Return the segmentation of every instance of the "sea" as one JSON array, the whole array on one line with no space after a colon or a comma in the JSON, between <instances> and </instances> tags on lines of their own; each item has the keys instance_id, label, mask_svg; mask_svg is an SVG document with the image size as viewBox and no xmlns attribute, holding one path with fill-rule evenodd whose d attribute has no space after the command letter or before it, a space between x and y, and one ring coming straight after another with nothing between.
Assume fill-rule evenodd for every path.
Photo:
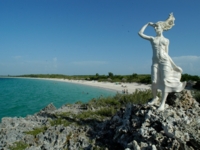
<instances>
[{"instance_id":1,"label":"sea","mask_svg":"<svg viewBox=\"0 0 200 150\"><path fill-rule=\"evenodd\" d=\"M0 80L0 122L3 117L25 117L28 115L32 115L38 112L46 106L52 102L56 108L58 108L66 104L71 104L75 103L79 101L85 103L94 98L113 96L116 94L116 91L95 87L72 83L41 79L19 78L6 78L2 77Z\"/></svg>"}]
</instances>

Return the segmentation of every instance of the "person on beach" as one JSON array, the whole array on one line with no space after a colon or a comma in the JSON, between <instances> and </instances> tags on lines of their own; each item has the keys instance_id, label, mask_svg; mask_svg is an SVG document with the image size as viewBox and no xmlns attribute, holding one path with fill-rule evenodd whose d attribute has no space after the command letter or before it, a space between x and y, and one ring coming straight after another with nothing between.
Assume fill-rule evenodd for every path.
<instances>
[{"instance_id":1,"label":"person on beach","mask_svg":"<svg viewBox=\"0 0 200 150\"><path fill-rule=\"evenodd\" d=\"M161 103L158 109L158 110L163 111L164 109L165 102L169 92L179 92L183 90L186 84L186 82L180 82L181 75L182 71L182 69L176 65L168 54L168 52L169 40L163 36L163 31L165 31L171 29L174 25L174 21L175 19L172 13L171 13L166 21L160 21L156 23L154 23L150 22L144 25L138 33L140 37L147 40L151 42L153 53L152 62L151 73L152 87L153 99L147 104L151 105L155 104L158 100L157 93L157 89L160 89L162 93ZM148 25L155 29L156 35L155 37L149 36L144 34L144 32Z\"/></svg>"}]
</instances>

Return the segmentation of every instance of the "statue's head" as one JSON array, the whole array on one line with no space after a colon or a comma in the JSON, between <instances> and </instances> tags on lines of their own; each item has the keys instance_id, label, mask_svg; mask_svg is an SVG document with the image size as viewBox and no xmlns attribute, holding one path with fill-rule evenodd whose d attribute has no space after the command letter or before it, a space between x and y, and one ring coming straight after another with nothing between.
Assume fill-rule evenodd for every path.
<instances>
[{"instance_id":1,"label":"statue's head","mask_svg":"<svg viewBox=\"0 0 200 150\"><path fill-rule=\"evenodd\" d=\"M156 23L154 28L157 27L161 28L159 27L161 27L163 31L165 31L171 29L175 24L174 23L175 19L172 12L171 14L170 12L170 14L167 20L165 21L160 21Z\"/></svg>"},{"instance_id":2,"label":"statue's head","mask_svg":"<svg viewBox=\"0 0 200 150\"><path fill-rule=\"evenodd\" d=\"M159 24L155 24L154 27L155 31L157 35L161 35L163 31L163 29L161 25Z\"/></svg>"}]
</instances>

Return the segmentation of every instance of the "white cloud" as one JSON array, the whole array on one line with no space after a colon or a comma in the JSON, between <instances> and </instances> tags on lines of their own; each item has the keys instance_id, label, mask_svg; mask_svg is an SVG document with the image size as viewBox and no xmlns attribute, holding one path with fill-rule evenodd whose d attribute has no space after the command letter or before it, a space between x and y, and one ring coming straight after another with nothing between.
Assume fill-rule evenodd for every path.
<instances>
[{"instance_id":1,"label":"white cloud","mask_svg":"<svg viewBox=\"0 0 200 150\"><path fill-rule=\"evenodd\" d=\"M178 57L173 57L172 59L179 62L184 63L187 61L194 62L196 62L200 61L200 56L182 56Z\"/></svg>"},{"instance_id":2,"label":"white cloud","mask_svg":"<svg viewBox=\"0 0 200 150\"><path fill-rule=\"evenodd\" d=\"M199 68L200 62L200 56L181 56L179 57L172 57L172 59L176 64L177 65L181 67L183 69L183 73L186 73L194 75L200 75L200 66Z\"/></svg>"}]
</instances>

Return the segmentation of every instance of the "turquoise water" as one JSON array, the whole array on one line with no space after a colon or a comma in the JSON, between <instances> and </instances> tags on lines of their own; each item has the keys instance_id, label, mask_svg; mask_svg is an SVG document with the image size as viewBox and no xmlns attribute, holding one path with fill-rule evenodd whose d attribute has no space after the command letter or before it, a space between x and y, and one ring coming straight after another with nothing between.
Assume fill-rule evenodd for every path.
<instances>
[{"instance_id":1,"label":"turquoise water","mask_svg":"<svg viewBox=\"0 0 200 150\"><path fill-rule=\"evenodd\" d=\"M2 117L11 117L18 116L24 117L28 115L31 115L37 112L46 106L50 103L52 103L58 108L67 103L74 103L78 101L87 102L93 98L97 98L101 96L111 96L115 95L116 91L106 90L101 88L97 88L83 85L64 82L55 81L47 80L32 79L16 78L0 78L0 121Z\"/></svg>"}]
</instances>

